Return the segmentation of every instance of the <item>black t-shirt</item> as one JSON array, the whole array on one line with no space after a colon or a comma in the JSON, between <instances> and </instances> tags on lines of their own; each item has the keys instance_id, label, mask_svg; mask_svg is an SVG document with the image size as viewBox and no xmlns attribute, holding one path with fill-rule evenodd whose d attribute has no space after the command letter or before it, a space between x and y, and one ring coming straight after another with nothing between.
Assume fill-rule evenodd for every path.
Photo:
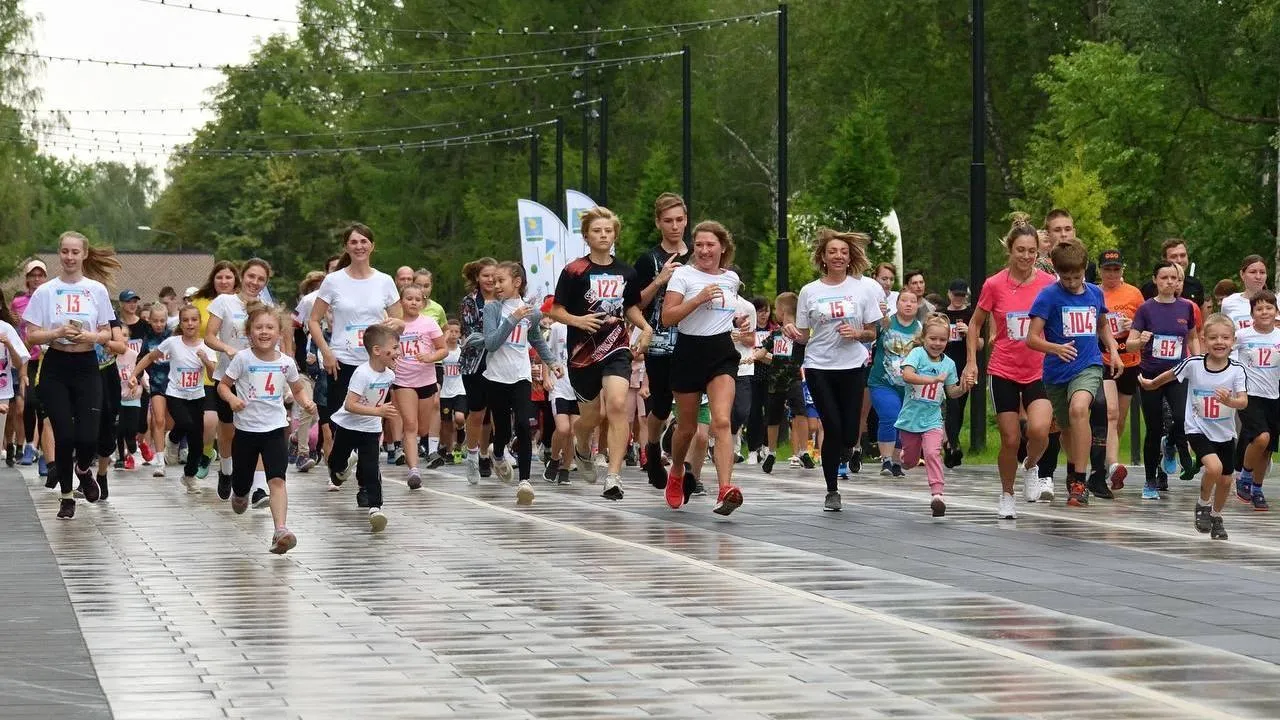
<instances>
[{"instance_id":1,"label":"black t-shirt","mask_svg":"<svg viewBox=\"0 0 1280 720\"><path fill-rule=\"evenodd\" d=\"M150 328L150 324L140 317L137 321L128 324L129 338L141 342Z\"/></svg>"},{"instance_id":2,"label":"black t-shirt","mask_svg":"<svg viewBox=\"0 0 1280 720\"><path fill-rule=\"evenodd\" d=\"M638 292L649 286L660 273L664 265L673 259L686 265L692 253L687 247L683 255L666 251L662 246L658 245L640 257L636 264L636 268ZM674 347L674 336L660 321L666 287L662 286L657 291L652 301L645 310L647 319L654 330L653 342L650 347L649 355L669 355Z\"/></svg>"},{"instance_id":3,"label":"black t-shirt","mask_svg":"<svg viewBox=\"0 0 1280 720\"><path fill-rule=\"evenodd\" d=\"M948 316L952 329L949 340L944 350L944 354L955 362L957 370L962 370L967 360L967 334L959 334L954 331L957 320L969 325L974 311L973 305L968 307L958 310L947 308L940 310Z\"/></svg>"},{"instance_id":4,"label":"black t-shirt","mask_svg":"<svg viewBox=\"0 0 1280 720\"><path fill-rule=\"evenodd\" d=\"M629 352L630 342L629 328L623 318L625 309L639 304L641 284L637 280L636 271L630 266L615 259L608 265L598 265L585 256L567 264L560 274L555 290L554 301L573 315L603 313L608 316L600 328L591 334L570 325L567 329L569 368L583 368L595 364L618 352Z\"/></svg>"},{"instance_id":5,"label":"black t-shirt","mask_svg":"<svg viewBox=\"0 0 1280 720\"><path fill-rule=\"evenodd\" d=\"M1184 279L1184 285L1183 290L1180 296L1190 300L1197 305L1203 306L1205 298L1205 292L1203 284L1196 278L1192 276L1186 276ZM1140 291L1144 299L1150 299L1156 296L1157 292L1153 280L1149 280L1141 286Z\"/></svg>"}]
</instances>

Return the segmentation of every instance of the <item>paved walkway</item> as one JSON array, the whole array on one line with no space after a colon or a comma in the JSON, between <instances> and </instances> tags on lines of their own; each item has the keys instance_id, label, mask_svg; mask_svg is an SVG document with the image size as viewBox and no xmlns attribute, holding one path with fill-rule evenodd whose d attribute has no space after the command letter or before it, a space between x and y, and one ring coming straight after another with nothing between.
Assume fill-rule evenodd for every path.
<instances>
[{"instance_id":1,"label":"paved walkway","mask_svg":"<svg viewBox=\"0 0 1280 720\"><path fill-rule=\"evenodd\" d=\"M87 713L104 691L114 718L694 718L1280 718L1280 622L1280 519L1232 505L1226 521L1232 540L1214 543L1191 529L1192 488L1180 484L1161 502L1140 503L1135 487L1085 509L1022 504L1018 521L996 521L991 469L961 469L948 484L949 516L932 520L923 477L893 480L865 474L844 487L845 512L823 514L820 472L782 469L773 477L739 465L747 504L727 520L712 515L707 497L676 513L634 472L627 473L627 499L613 504L584 484L561 489L537 483L538 499L530 509L514 506L514 489L489 479L476 488L447 473L428 473L424 490L408 491L398 468L387 471L388 530L374 537L349 488L330 494L319 472L291 478L291 528L299 535L299 548L281 558L266 552L271 520L264 509L237 516L210 491L189 497L177 482L130 473L113 480L111 500L92 507L81 502L74 522L55 520L56 498L29 472L0 471L7 547L31 547L6 591L43 614L13 617L27 640L4 640L0 691L30 669L32 647L74 676L41 675L35 698L53 699L45 685L84 694ZM55 568L44 553L40 524L57 560L84 643L63 600L59 617ZM8 501L25 492L36 502L32 505Z\"/></svg>"}]
</instances>

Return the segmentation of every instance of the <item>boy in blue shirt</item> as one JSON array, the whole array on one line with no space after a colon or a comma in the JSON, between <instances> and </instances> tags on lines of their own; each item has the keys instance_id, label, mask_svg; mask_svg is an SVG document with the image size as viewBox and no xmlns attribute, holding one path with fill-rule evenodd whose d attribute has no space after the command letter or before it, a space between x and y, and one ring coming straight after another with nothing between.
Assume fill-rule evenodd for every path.
<instances>
[{"instance_id":1,"label":"boy in blue shirt","mask_svg":"<svg viewBox=\"0 0 1280 720\"><path fill-rule=\"evenodd\" d=\"M1100 390L1103 373L1102 347L1109 353L1108 363L1117 376L1124 369L1106 315L1105 303L1100 287L1083 282L1088 255L1081 243L1065 241L1057 244L1049 254L1059 281L1041 290L1031 308L1027 345L1032 350L1045 353L1043 364L1043 382L1059 426L1062 430L1070 469L1068 476L1068 506L1081 506L1087 504L1085 477L1091 440L1089 421L1090 406Z\"/></svg>"}]
</instances>

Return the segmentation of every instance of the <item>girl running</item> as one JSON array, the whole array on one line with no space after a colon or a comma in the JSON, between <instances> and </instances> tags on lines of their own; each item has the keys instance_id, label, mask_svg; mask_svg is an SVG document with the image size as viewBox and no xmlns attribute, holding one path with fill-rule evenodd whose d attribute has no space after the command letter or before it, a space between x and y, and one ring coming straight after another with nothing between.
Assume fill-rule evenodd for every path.
<instances>
[{"instance_id":1,"label":"girl running","mask_svg":"<svg viewBox=\"0 0 1280 720\"><path fill-rule=\"evenodd\" d=\"M1254 254L1245 257L1241 263L1239 274L1244 290L1224 298L1221 304L1221 312L1233 321L1237 330L1245 329L1252 324L1252 315L1249 303L1254 294L1266 287L1267 273L1266 261L1262 256Z\"/></svg>"},{"instance_id":2,"label":"girl running","mask_svg":"<svg viewBox=\"0 0 1280 720\"><path fill-rule=\"evenodd\" d=\"M553 378L553 386L550 393L554 424L554 429L550 443L551 458L544 468L544 478L548 483L564 485L570 484L570 468L573 462L572 450L574 445L573 426L580 414L576 395L567 376L558 376ZM568 361L567 326L561 323L552 323L549 332L549 344L556 365L566 366Z\"/></svg>"},{"instance_id":3,"label":"girl running","mask_svg":"<svg viewBox=\"0 0 1280 720\"><path fill-rule=\"evenodd\" d=\"M446 464L454 464L459 439L465 426L467 411L467 399L460 370L460 351L459 344L460 328L457 320L449 318L445 328L446 354L441 364L440 417L440 443L439 452Z\"/></svg>"},{"instance_id":4,"label":"girl running","mask_svg":"<svg viewBox=\"0 0 1280 720\"><path fill-rule=\"evenodd\" d=\"M200 311L200 338L206 337L207 325L211 316L209 309L213 301L221 295L234 294L240 292L240 273L238 267L229 261L216 261L205 282L191 297L189 302ZM203 434L206 445L202 450L203 457L197 475L197 479L204 479L207 475L211 464L218 455L215 446L218 439L218 404L217 383L210 374L203 379L205 394L203 418L204 425ZM161 395L167 383L167 377L161 384ZM144 348L143 355L154 347L148 349Z\"/></svg>"},{"instance_id":5,"label":"girl running","mask_svg":"<svg viewBox=\"0 0 1280 720\"><path fill-rule=\"evenodd\" d=\"M165 394L169 377L169 365L166 359L152 361L148 375L148 422L147 435L150 439L152 447L163 452L168 422L167 400ZM148 307L146 315L148 321L139 350L140 356L145 357L157 349L170 334L167 325L167 311L161 306L153 305ZM163 477L165 473L163 455L155 455L151 462L157 463L153 472L153 477Z\"/></svg>"},{"instance_id":6,"label":"girl running","mask_svg":"<svg viewBox=\"0 0 1280 720\"><path fill-rule=\"evenodd\" d=\"M96 481L99 487L99 499L105 499L108 495L107 477L116 443L116 431L122 394L121 381L117 360L118 355L129 351L123 326L117 318L110 323L110 338L108 342L96 345L95 350L103 391L102 410L99 416L99 425L97 447L98 456Z\"/></svg>"},{"instance_id":7,"label":"girl running","mask_svg":"<svg viewBox=\"0 0 1280 720\"><path fill-rule=\"evenodd\" d=\"M495 299L494 278L497 261L489 256L468 262L462 270L468 292L461 301L460 316L460 334L463 344L460 356L460 369L467 399L467 420L465 429L467 449L465 461L468 483L475 484L491 474L492 462L489 456L489 432L487 400L488 396L487 381L484 375L485 363L484 323L483 308Z\"/></svg>"},{"instance_id":8,"label":"girl running","mask_svg":"<svg viewBox=\"0 0 1280 720\"><path fill-rule=\"evenodd\" d=\"M116 359L121 387L120 412L115 434L116 450L115 469L120 470L132 470L137 467L133 456L137 451L137 440L142 429L142 407L151 400L143 391L143 384L131 386L129 382L140 356L141 341L134 338L134 333L127 323L123 327L127 347L127 351ZM136 328L148 328L145 318L132 327ZM106 498L107 494L104 487L102 497Z\"/></svg>"},{"instance_id":9,"label":"girl running","mask_svg":"<svg viewBox=\"0 0 1280 720\"><path fill-rule=\"evenodd\" d=\"M901 375L901 364L921 329L921 323L917 316L921 300L913 290L905 289L899 292L895 314L882 318L868 379L870 395L878 419L877 438L881 459L881 476L904 477L896 424L903 403L905 384Z\"/></svg>"},{"instance_id":10,"label":"girl running","mask_svg":"<svg viewBox=\"0 0 1280 720\"><path fill-rule=\"evenodd\" d=\"M5 301L4 294L0 290L0 415L5 415L5 421L21 423L21 417L15 417L16 413L10 414L10 403L24 395L27 385L26 365L31 357L14 324L16 320L12 315ZM9 466L13 466L19 443L14 443L5 460Z\"/></svg>"},{"instance_id":11,"label":"girl running","mask_svg":"<svg viewBox=\"0 0 1280 720\"><path fill-rule=\"evenodd\" d=\"M949 317L945 314L931 314L922 323L921 336L901 364L901 375L908 389L896 422L901 439L906 468L914 468L923 456L931 495L931 508L933 517L945 516L943 465L941 454L945 433L942 405L944 397L957 398L966 392L960 387L955 362L945 354L951 333Z\"/></svg>"},{"instance_id":12,"label":"girl running","mask_svg":"<svg viewBox=\"0 0 1280 720\"><path fill-rule=\"evenodd\" d=\"M268 478L270 509L275 530L272 537L270 552L283 555L297 544L296 536L286 528L288 499L284 481L288 463L288 416L284 401L286 384L307 412L315 412L314 404L307 394L293 358L277 349L281 341L282 323L276 312L260 302L251 302L244 310L245 320L240 332L251 344L243 351L235 352L221 372L218 388L220 399L232 412L234 422L231 504L235 514L243 514L250 504L250 495L255 479L255 468L261 463Z\"/></svg>"},{"instance_id":13,"label":"girl running","mask_svg":"<svg viewBox=\"0 0 1280 720\"><path fill-rule=\"evenodd\" d=\"M419 489L422 483L419 467L419 436L428 434L433 419L439 415L439 399L437 395L436 364L448 354L444 334L435 319L422 314L425 298L423 288L411 283L400 291L400 305L403 313L404 329L400 336L400 354L395 360L393 394L394 402L399 414L402 431L402 441L408 472L407 484L410 489ZM427 469L437 469L445 462L438 451L439 435L429 435L427 439Z\"/></svg>"},{"instance_id":14,"label":"girl running","mask_svg":"<svg viewBox=\"0 0 1280 720\"><path fill-rule=\"evenodd\" d=\"M61 494L57 518L71 520L76 512L72 490L73 469L87 502L96 503L100 497L100 489L93 475L92 463L95 457L103 397L101 375L98 370L94 346L111 340L110 322L116 318L105 285L120 266L113 250L94 248L82 234L67 231L58 240L60 271L58 276L40 286L33 294L23 316L29 344L48 346L40 371L39 396L50 422L55 439L56 467L49 476L60 488Z\"/></svg>"}]
</instances>

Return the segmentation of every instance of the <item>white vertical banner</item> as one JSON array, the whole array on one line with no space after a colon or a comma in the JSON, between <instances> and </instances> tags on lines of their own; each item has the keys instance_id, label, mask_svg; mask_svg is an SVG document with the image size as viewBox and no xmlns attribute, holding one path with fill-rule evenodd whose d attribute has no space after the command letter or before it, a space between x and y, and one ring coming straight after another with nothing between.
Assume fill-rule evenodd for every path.
<instances>
[{"instance_id":1,"label":"white vertical banner","mask_svg":"<svg viewBox=\"0 0 1280 720\"><path fill-rule=\"evenodd\" d=\"M517 204L520 223L521 259L528 275L528 285L526 297L531 303L540 303L545 296L553 294L560 271L564 267L563 248L569 233L563 222L556 216L555 212L536 202L520 199Z\"/></svg>"},{"instance_id":2,"label":"white vertical banner","mask_svg":"<svg viewBox=\"0 0 1280 720\"><path fill-rule=\"evenodd\" d=\"M584 213L597 206L597 203L585 194L579 191L568 189L566 193L566 214L565 223L569 232L568 241L564 249L566 262L588 254L589 250L581 233L581 218Z\"/></svg>"}]
</instances>

